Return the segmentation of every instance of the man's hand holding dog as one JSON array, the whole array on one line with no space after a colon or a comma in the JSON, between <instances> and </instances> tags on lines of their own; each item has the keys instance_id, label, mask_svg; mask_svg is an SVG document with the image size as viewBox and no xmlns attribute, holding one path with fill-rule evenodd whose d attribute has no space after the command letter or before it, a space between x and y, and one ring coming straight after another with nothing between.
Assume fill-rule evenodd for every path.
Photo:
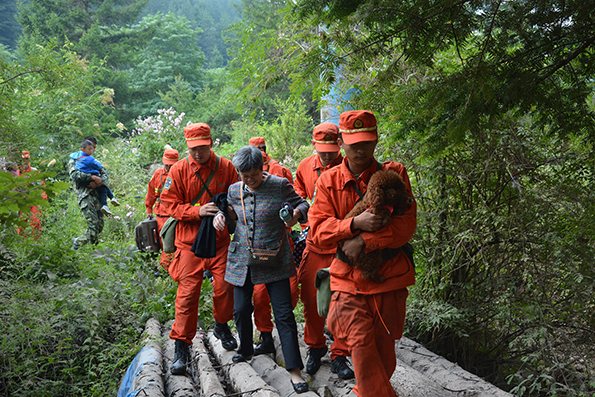
<instances>
[{"instance_id":1,"label":"man's hand holding dog","mask_svg":"<svg viewBox=\"0 0 595 397\"><path fill-rule=\"evenodd\" d=\"M354 233L357 229L358 230L370 232L374 232L378 230L384 226L384 220L381 216L373 214L369 209L354 218L351 225L351 229Z\"/></svg>"}]
</instances>

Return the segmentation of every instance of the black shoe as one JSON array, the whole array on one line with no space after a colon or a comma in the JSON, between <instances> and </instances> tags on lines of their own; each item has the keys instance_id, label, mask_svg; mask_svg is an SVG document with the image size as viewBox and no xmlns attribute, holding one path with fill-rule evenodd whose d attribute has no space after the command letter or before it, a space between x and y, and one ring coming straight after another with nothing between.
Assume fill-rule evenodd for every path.
<instances>
[{"instance_id":1,"label":"black shoe","mask_svg":"<svg viewBox=\"0 0 595 397\"><path fill-rule=\"evenodd\" d=\"M241 353L237 353L232 357L232 361L235 363L244 362L248 361L253 357L250 355L245 355Z\"/></svg>"},{"instance_id":2,"label":"black shoe","mask_svg":"<svg viewBox=\"0 0 595 397\"><path fill-rule=\"evenodd\" d=\"M321 358L326 354L328 350L327 346L320 348L309 348L309 356L306 365L306 372L311 375L314 375L319 369L321 365Z\"/></svg>"},{"instance_id":3,"label":"black shoe","mask_svg":"<svg viewBox=\"0 0 595 397\"><path fill-rule=\"evenodd\" d=\"M75 251L79 248L76 242L76 237L72 239L72 245L71 250Z\"/></svg>"},{"instance_id":4,"label":"black shoe","mask_svg":"<svg viewBox=\"0 0 595 397\"><path fill-rule=\"evenodd\" d=\"M254 356L265 354L275 353L276 352L273 339L271 332L261 332L261 342L255 347L254 352Z\"/></svg>"},{"instance_id":5,"label":"black shoe","mask_svg":"<svg viewBox=\"0 0 595 397\"><path fill-rule=\"evenodd\" d=\"M216 323L214 329L213 333L216 338L221 340L222 345L224 349L228 351L235 350L237 347L237 343L230 330L228 324Z\"/></svg>"},{"instance_id":6,"label":"black shoe","mask_svg":"<svg viewBox=\"0 0 595 397\"><path fill-rule=\"evenodd\" d=\"M174 375L184 375L186 372L186 365L188 361L189 357L189 345L183 341L179 340L175 340L175 352L173 362L170 368L170 372Z\"/></svg>"},{"instance_id":7,"label":"black shoe","mask_svg":"<svg viewBox=\"0 0 595 397\"><path fill-rule=\"evenodd\" d=\"M309 387L307 382L294 383L292 380L291 383L295 392L299 394L306 392L309 390Z\"/></svg>"},{"instance_id":8,"label":"black shoe","mask_svg":"<svg viewBox=\"0 0 595 397\"><path fill-rule=\"evenodd\" d=\"M339 378L346 380L355 378L354 372L348 365L346 357L341 356L337 356L336 358L331 361L331 372L337 374Z\"/></svg>"}]
</instances>

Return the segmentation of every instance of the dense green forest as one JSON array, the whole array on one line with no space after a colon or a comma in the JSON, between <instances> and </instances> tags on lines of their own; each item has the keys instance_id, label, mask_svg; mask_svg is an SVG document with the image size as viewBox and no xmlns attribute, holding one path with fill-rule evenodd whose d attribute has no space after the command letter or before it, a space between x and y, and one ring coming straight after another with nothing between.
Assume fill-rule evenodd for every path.
<instances>
[{"instance_id":1,"label":"dense green forest","mask_svg":"<svg viewBox=\"0 0 595 397\"><path fill-rule=\"evenodd\" d=\"M595 135L595 1L505 1L273 0L87 0L0 0L0 161L4 171L19 164L22 150L31 151L31 164L40 171L22 179L0 171L0 396L114 395L128 365L139 349L139 335L147 318L173 319L175 286L153 257L134 248L134 226L145 217L144 200L147 184L166 143L183 152L183 126L192 121L211 125L217 153L228 157L255 135L266 137L271 156L294 171L302 158L312 153L309 136L326 108L328 92L352 94L339 108L370 108L378 117L380 141L376 153L378 160L398 160L408 168L418 205L418 226L414 239L417 280L409 301L405 335L517 396L595 396L595 214L595 157L593 150ZM68 157L88 134L100 140L96 156L110 172L110 186L122 204L107 221L98 245L70 251L71 241L86 228L65 172ZM41 206L43 232L35 239L22 216L32 205ZM202 319L209 325L209 284L205 283L201 300Z\"/></svg>"}]
</instances>

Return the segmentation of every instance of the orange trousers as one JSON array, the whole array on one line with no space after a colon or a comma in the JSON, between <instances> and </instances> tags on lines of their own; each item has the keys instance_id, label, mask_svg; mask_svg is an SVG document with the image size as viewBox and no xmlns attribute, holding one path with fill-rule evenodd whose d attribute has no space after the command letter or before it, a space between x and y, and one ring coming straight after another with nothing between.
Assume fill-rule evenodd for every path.
<instances>
[{"instance_id":1,"label":"orange trousers","mask_svg":"<svg viewBox=\"0 0 595 397\"><path fill-rule=\"evenodd\" d=\"M269 296L265 284L254 285L253 297L254 313L254 322L258 331L263 332L272 332L273 328L273 324L271 314L271 305ZM292 305L294 309L296 305L299 297L298 281L297 275L295 275L289 278L291 287Z\"/></svg>"},{"instance_id":2,"label":"orange trousers","mask_svg":"<svg viewBox=\"0 0 595 397\"><path fill-rule=\"evenodd\" d=\"M40 217L41 215L41 210L36 206L30 206L30 212L28 215L28 219L30 227L32 228L31 235L34 238L38 238L41 234L42 229ZM17 234L21 235L21 234L25 235L25 230L19 227L17 230Z\"/></svg>"},{"instance_id":3,"label":"orange trousers","mask_svg":"<svg viewBox=\"0 0 595 397\"><path fill-rule=\"evenodd\" d=\"M355 375L357 383L353 390L358 397L398 397L391 384L390 379L396 367L395 341L402 337L404 326L406 299L408 295L407 288L393 291L369 295L354 295L344 292L335 292L332 297L327 321L329 329L335 338L342 340L348 347L351 353Z\"/></svg>"},{"instance_id":4,"label":"orange trousers","mask_svg":"<svg viewBox=\"0 0 595 397\"><path fill-rule=\"evenodd\" d=\"M326 346L326 337L324 334L325 318L318 315L316 294L315 279L317 271L323 268L329 267L334 257L334 254L318 254L306 248L298 271L298 278L301 289L301 296L305 321L304 336L304 341L309 347L320 348ZM331 360L339 356L350 356L347 346L341 341L336 338L331 346Z\"/></svg>"},{"instance_id":5,"label":"orange trousers","mask_svg":"<svg viewBox=\"0 0 595 397\"><path fill-rule=\"evenodd\" d=\"M161 251L160 264L165 270L168 270L168 268L174 257L175 253L166 253L163 251ZM168 218L169 217L164 217L156 216L155 218L157 222L158 228L158 232L160 233L163 226ZM163 247L163 243L161 237L159 237L161 247Z\"/></svg>"},{"instance_id":6,"label":"orange trousers","mask_svg":"<svg viewBox=\"0 0 595 397\"><path fill-rule=\"evenodd\" d=\"M192 345L192 340L196 334L198 316L199 302L204 270L209 270L213 277L213 316L216 322L226 323L233 318L233 309L234 299L233 286L224 280L227 258L228 246L224 245L217 248L216 257L212 258L197 258L191 250L177 250L168 270L170 275L174 281L178 282L177 294L175 304L175 320L170 333L170 339L181 340Z\"/></svg>"}]
</instances>

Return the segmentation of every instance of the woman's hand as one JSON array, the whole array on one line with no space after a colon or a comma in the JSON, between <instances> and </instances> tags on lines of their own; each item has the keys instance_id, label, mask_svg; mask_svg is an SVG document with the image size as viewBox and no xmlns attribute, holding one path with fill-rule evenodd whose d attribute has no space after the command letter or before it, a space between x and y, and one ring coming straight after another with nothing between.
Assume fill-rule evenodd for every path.
<instances>
[{"instance_id":1,"label":"woman's hand","mask_svg":"<svg viewBox=\"0 0 595 397\"><path fill-rule=\"evenodd\" d=\"M286 227L290 228L296 224L301 216L301 212L297 209L294 209L293 212L293 217L291 221L287 222L285 222Z\"/></svg>"},{"instance_id":2,"label":"woman's hand","mask_svg":"<svg viewBox=\"0 0 595 397\"><path fill-rule=\"evenodd\" d=\"M225 227L226 223L225 214L224 216L223 212L218 212L215 216L213 220L213 224L214 228L218 231L223 231Z\"/></svg>"}]
</instances>

